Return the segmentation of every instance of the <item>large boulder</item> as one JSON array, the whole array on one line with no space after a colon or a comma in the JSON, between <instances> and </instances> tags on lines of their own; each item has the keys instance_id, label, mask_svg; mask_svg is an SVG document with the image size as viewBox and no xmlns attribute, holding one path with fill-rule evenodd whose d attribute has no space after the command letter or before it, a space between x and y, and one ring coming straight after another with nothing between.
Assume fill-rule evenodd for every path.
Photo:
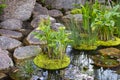
<instances>
[{"instance_id":1,"label":"large boulder","mask_svg":"<svg viewBox=\"0 0 120 80\"><path fill-rule=\"evenodd\" d=\"M22 24L23 24L21 20L15 19L8 19L0 23L0 28L12 30L18 30L22 28Z\"/></svg>"},{"instance_id":2,"label":"large boulder","mask_svg":"<svg viewBox=\"0 0 120 80\"><path fill-rule=\"evenodd\" d=\"M41 48L39 46L35 46L31 45L32 46L28 46L20 47L16 48L14 52L14 58L18 60L30 58L35 56L41 52Z\"/></svg>"},{"instance_id":3,"label":"large boulder","mask_svg":"<svg viewBox=\"0 0 120 80\"><path fill-rule=\"evenodd\" d=\"M3 49L12 50L17 47L21 46L23 44L21 42L15 39L9 38L4 36L0 36L0 48Z\"/></svg>"},{"instance_id":4,"label":"large boulder","mask_svg":"<svg viewBox=\"0 0 120 80\"><path fill-rule=\"evenodd\" d=\"M4 15L2 15L0 19L4 20L13 18L22 20L23 21L24 21L30 18L32 12L35 4L36 0L5 0L7 5L7 6L4 10Z\"/></svg>"},{"instance_id":5,"label":"large boulder","mask_svg":"<svg viewBox=\"0 0 120 80\"><path fill-rule=\"evenodd\" d=\"M0 29L0 35L3 36L4 36L16 39L21 40L22 36L23 37L22 33L15 31L3 29Z\"/></svg>"},{"instance_id":6,"label":"large boulder","mask_svg":"<svg viewBox=\"0 0 120 80\"><path fill-rule=\"evenodd\" d=\"M10 67L14 66L12 59L8 56L9 52L5 50L0 49L0 70L7 69Z\"/></svg>"},{"instance_id":7,"label":"large boulder","mask_svg":"<svg viewBox=\"0 0 120 80\"><path fill-rule=\"evenodd\" d=\"M49 6L48 7L59 9L61 9L68 10L73 8L74 6L72 5L77 4L84 4L86 0L45 0L45 4Z\"/></svg>"}]
</instances>

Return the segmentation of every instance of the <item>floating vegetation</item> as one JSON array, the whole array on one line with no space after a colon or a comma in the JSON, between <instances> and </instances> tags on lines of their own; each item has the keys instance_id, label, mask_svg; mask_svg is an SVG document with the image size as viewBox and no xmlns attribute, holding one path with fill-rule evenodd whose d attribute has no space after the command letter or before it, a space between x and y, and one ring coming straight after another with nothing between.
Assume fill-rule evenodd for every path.
<instances>
[{"instance_id":1,"label":"floating vegetation","mask_svg":"<svg viewBox=\"0 0 120 80\"><path fill-rule=\"evenodd\" d=\"M64 55L62 59L51 59L45 54L41 54L43 53L39 54L39 55L35 57L34 61L35 65L36 65L41 68L49 70L56 70L66 68L70 63L70 58L66 55Z\"/></svg>"},{"instance_id":2,"label":"floating vegetation","mask_svg":"<svg viewBox=\"0 0 120 80\"><path fill-rule=\"evenodd\" d=\"M115 37L115 40L111 40L103 41L101 40L97 41L97 44L103 46L116 46L120 44L120 38Z\"/></svg>"},{"instance_id":3,"label":"floating vegetation","mask_svg":"<svg viewBox=\"0 0 120 80\"><path fill-rule=\"evenodd\" d=\"M92 58L94 62L95 65L100 67L109 68L116 67L120 65L120 62L115 59L111 59L109 56L95 55L93 56L92 57Z\"/></svg>"}]
</instances>

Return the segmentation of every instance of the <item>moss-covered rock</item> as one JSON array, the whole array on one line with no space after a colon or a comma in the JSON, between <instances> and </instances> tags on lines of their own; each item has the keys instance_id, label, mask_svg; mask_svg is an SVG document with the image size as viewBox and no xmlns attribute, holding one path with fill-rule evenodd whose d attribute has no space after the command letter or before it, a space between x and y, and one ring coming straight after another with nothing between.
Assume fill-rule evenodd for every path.
<instances>
[{"instance_id":1,"label":"moss-covered rock","mask_svg":"<svg viewBox=\"0 0 120 80\"><path fill-rule=\"evenodd\" d=\"M63 56L63 59L51 59L47 56L49 55L44 54L40 54L34 58L34 61L35 65L36 65L41 68L49 70L55 70L62 69L66 67L70 64L70 58L66 55Z\"/></svg>"},{"instance_id":2,"label":"moss-covered rock","mask_svg":"<svg viewBox=\"0 0 120 80\"><path fill-rule=\"evenodd\" d=\"M97 44L103 46L116 46L120 44L120 38L115 37L115 39L114 40L102 41L98 40L100 41L97 41Z\"/></svg>"}]
</instances>

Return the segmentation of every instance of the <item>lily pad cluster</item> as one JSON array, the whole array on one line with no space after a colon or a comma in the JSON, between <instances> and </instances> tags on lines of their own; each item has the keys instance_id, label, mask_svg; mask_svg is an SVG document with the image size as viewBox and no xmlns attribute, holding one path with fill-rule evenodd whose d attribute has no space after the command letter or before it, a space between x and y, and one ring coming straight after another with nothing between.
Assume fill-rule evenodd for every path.
<instances>
[{"instance_id":1,"label":"lily pad cluster","mask_svg":"<svg viewBox=\"0 0 120 80\"><path fill-rule=\"evenodd\" d=\"M120 60L119 62L120 56L120 50L112 47L110 48L102 49L98 51L100 54L92 56L93 61L94 59L94 64L98 66L108 68L112 67L116 67L120 65Z\"/></svg>"}]
</instances>

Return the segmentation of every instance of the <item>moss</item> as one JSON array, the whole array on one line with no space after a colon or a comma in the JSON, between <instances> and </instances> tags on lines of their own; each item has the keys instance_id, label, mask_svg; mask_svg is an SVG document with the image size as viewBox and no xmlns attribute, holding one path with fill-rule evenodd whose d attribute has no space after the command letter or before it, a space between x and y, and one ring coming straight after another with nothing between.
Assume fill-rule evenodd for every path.
<instances>
[{"instance_id":1,"label":"moss","mask_svg":"<svg viewBox=\"0 0 120 80\"><path fill-rule=\"evenodd\" d=\"M83 44L81 45L73 48L80 50L96 50L97 49L97 45L91 46L93 45L87 45Z\"/></svg>"},{"instance_id":2,"label":"moss","mask_svg":"<svg viewBox=\"0 0 120 80\"><path fill-rule=\"evenodd\" d=\"M72 10L69 12L72 14L82 14L82 13L81 9L76 8Z\"/></svg>"},{"instance_id":3,"label":"moss","mask_svg":"<svg viewBox=\"0 0 120 80\"><path fill-rule=\"evenodd\" d=\"M103 46L116 46L120 44L120 38L115 37L115 40L102 41L97 41L97 44Z\"/></svg>"},{"instance_id":4,"label":"moss","mask_svg":"<svg viewBox=\"0 0 120 80\"><path fill-rule=\"evenodd\" d=\"M45 54L39 54L39 55L35 57L33 61L34 61L35 65L36 65L41 68L49 70L54 70L61 69L67 67L70 63L70 58L66 55L62 58L64 59L49 59L47 55Z\"/></svg>"},{"instance_id":5,"label":"moss","mask_svg":"<svg viewBox=\"0 0 120 80\"><path fill-rule=\"evenodd\" d=\"M102 67L110 68L111 67L115 67L120 65L120 62L114 59L109 58L108 56L96 55L97 56L92 56L92 58L94 62L95 65Z\"/></svg>"}]
</instances>

